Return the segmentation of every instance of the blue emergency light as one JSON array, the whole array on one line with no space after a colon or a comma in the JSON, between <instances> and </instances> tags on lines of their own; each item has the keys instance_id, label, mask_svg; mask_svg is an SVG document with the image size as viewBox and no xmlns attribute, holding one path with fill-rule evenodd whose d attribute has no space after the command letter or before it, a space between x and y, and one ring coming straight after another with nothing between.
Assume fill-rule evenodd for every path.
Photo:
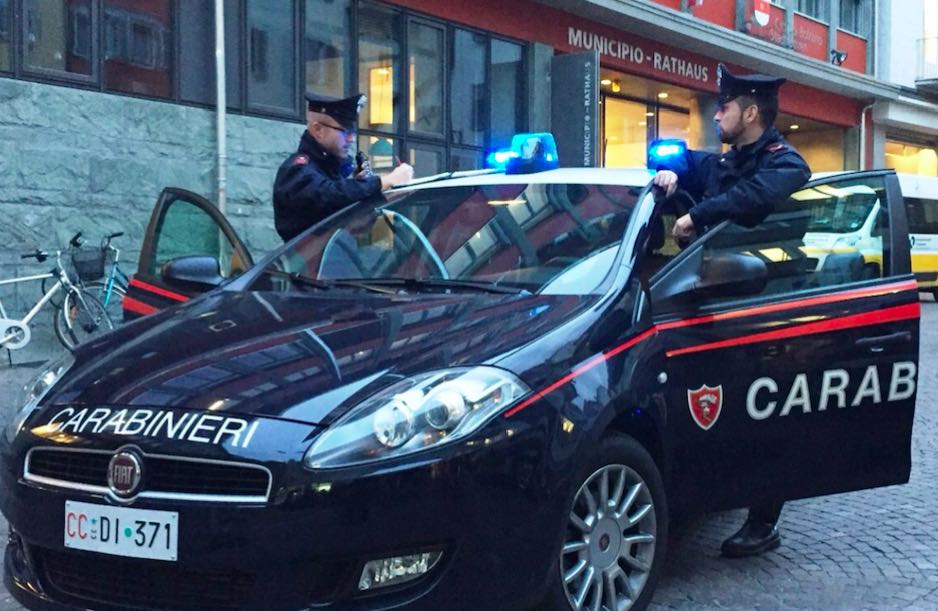
<instances>
[{"instance_id":1,"label":"blue emergency light","mask_svg":"<svg viewBox=\"0 0 938 611\"><path fill-rule=\"evenodd\" d=\"M496 151L489 154L486 159L486 165L509 174L521 174L537 172L553 169L559 167L559 159L556 144L551 133L528 133L526 134L517 134L513 136L510 148Z\"/></svg>"},{"instance_id":2,"label":"blue emergency light","mask_svg":"<svg viewBox=\"0 0 938 611\"><path fill-rule=\"evenodd\" d=\"M687 170L687 145L684 140L676 139L658 139L653 141L649 147L647 157L647 167L649 171L670 170L680 174Z\"/></svg>"}]
</instances>

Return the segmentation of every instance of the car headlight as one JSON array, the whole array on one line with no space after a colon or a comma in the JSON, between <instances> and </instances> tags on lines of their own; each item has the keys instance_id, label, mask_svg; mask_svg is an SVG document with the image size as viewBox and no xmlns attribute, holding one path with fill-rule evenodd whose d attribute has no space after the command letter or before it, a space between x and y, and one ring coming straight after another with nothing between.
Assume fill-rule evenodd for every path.
<instances>
[{"instance_id":1,"label":"car headlight","mask_svg":"<svg viewBox=\"0 0 938 611\"><path fill-rule=\"evenodd\" d=\"M71 368L75 361L74 357L70 352L66 352L60 357L48 363L37 377L23 387L21 394L17 403L20 407L17 413L7 426L5 432L7 441L12 442L30 416L43 398L66 372Z\"/></svg>"},{"instance_id":2,"label":"car headlight","mask_svg":"<svg viewBox=\"0 0 938 611\"><path fill-rule=\"evenodd\" d=\"M343 467L393 458L453 442L476 431L507 407L530 392L527 386L511 373L494 367L481 366L472 368L456 368L425 373L399 381L355 407L315 440L304 456L304 463L308 468L319 469Z\"/></svg>"}]
</instances>

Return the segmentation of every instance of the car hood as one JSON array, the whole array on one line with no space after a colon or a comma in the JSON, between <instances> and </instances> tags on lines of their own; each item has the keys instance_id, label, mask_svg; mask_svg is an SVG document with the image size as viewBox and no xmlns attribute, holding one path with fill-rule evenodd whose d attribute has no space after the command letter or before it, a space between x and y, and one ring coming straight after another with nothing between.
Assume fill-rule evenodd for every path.
<instances>
[{"instance_id":1,"label":"car hood","mask_svg":"<svg viewBox=\"0 0 938 611\"><path fill-rule=\"evenodd\" d=\"M360 293L304 294L221 291L143 319L80 348L74 368L56 386L46 405L127 406L209 410L213 413L277 417L311 424L328 425L360 400L407 375L445 367L467 366L496 361L499 356L521 347L578 313L594 299L582 296L461 294L379 295Z\"/></svg>"}]
</instances>

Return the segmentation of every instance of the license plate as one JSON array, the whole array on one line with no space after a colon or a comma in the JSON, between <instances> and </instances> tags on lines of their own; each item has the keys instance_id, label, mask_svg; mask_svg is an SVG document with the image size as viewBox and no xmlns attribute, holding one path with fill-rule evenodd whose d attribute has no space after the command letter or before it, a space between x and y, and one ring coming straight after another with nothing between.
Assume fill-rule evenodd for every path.
<instances>
[{"instance_id":1,"label":"license plate","mask_svg":"<svg viewBox=\"0 0 938 611\"><path fill-rule=\"evenodd\" d=\"M108 506L72 501L65 501L64 544L67 548L85 550L129 557L173 561L177 560L178 512L173 512Z\"/></svg>"}]
</instances>

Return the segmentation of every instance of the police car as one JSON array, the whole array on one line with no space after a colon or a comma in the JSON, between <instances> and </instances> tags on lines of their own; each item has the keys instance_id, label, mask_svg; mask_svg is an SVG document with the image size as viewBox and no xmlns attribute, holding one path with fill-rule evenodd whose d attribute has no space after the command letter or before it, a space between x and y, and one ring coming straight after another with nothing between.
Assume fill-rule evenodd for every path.
<instances>
[{"instance_id":1,"label":"police car","mask_svg":"<svg viewBox=\"0 0 938 611\"><path fill-rule=\"evenodd\" d=\"M675 212L651 196L646 170L548 169L557 157L547 138L521 136L503 172L454 175L392 191L386 201L362 201L326 219L256 264L211 204L180 190L168 190L157 205L127 307L139 313L157 310L52 362L27 389L0 445L0 507L11 525L4 566L8 590L30 609L252 609L639 610L649 604L666 555L669 522L674 516L902 483L909 479L918 354L919 311L900 190L890 171L845 174L814 181L758 226L748 229L724 222L682 250L669 238ZM877 275L872 278L858 251L811 256L809 228L842 193L858 191L875 193L886 220Z\"/></svg>"}]
</instances>

